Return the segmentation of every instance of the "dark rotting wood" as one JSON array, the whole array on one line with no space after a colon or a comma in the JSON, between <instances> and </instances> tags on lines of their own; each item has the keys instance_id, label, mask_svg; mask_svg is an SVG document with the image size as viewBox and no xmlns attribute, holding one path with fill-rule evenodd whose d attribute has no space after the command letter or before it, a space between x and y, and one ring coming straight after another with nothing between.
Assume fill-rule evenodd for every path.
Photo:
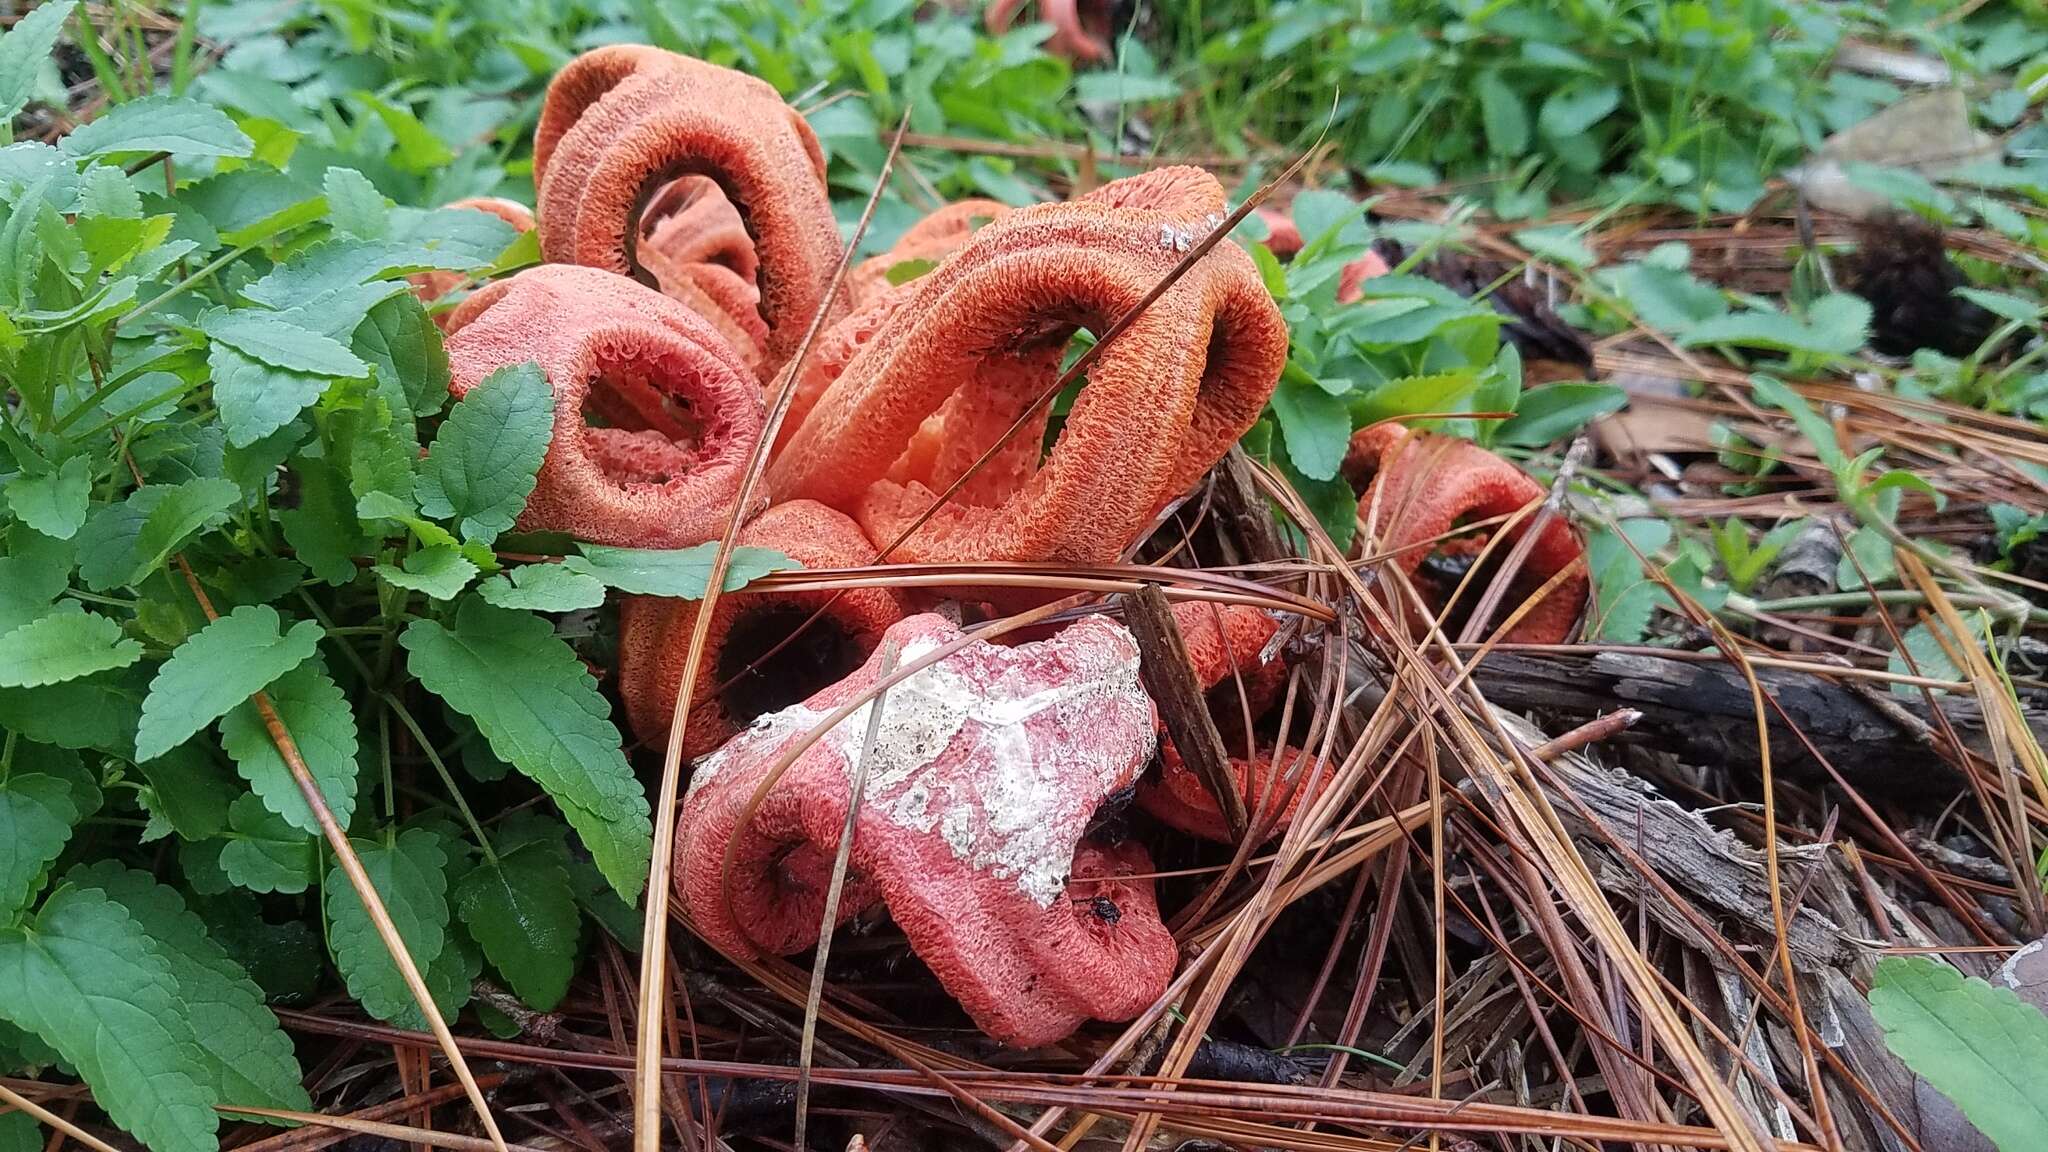
<instances>
[{"instance_id":1,"label":"dark rotting wood","mask_svg":"<svg viewBox=\"0 0 2048 1152\"><path fill-rule=\"evenodd\" d=\"M1235 841L1245 836L1249 817L1229 767L1228 756L1163 590L1156 584L1146 584L1141 590L1124 595L1124 617L1139 645L1141 681L1157 705L1167 734L1182 758L1217 800Z\"/></svg>"}]
</instances>

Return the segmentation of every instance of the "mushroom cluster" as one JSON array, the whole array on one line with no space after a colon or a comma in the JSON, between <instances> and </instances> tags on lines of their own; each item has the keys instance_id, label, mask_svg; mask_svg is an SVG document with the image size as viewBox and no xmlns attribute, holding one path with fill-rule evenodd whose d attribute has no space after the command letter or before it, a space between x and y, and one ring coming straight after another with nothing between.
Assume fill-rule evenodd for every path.
<instances>
[{"instance_id":1,"label":"mushroom cluster","mask_svg":"<svg viewBox=\"0 0 2048 1152\"><path fill-rule=\"evenodd\" d=\"M457 396L509 363L537 361L555 392L555 435L518 526L616 546L679 549L717 538L732 511L778 395L788 404L739 542L780 551L812 569L906 562L1110 565L1255 423L1287 361L1288 332L1247 251L1222 243L1170 276L1226 217L1225 190L1202 169L1167 167L1060 202L1016 208L977 199L943 207L831 288L842 245L826 190L824 154L805 120L759 79L650 47L614 45L579 56L549 86L533 146L537 220L500 201L465 204L537 230L543 264L479 287L442 316ZM1087 1018L1130 1019L1165 992L1177 954L1155 904L1145 848L1089 831L1098 805L1137 786L1142 807L1176 830L1225 839L1215 802L1161 739L1131 634L1100 615L1013 648L965 637L930 589L750 592L717 600L679 751L694 764L674 846L677 906L698 936L732 955L786 954L815 944L841 828L854 827L843 917L884 903L914 949L989 1036L1019 1046L1057 1041ZM651 746L666 742L701 604L636 596L621 604L619 686L634 733ZM1271 705L1287 671L1269 647L1278 625L1257 611L1199 605L1178 613L1206 685L1241 684L1248 717ZM1262 836L1281 829L1315 784L1309 755L1244 732L1233 768ZM1077 332L1101 333L1131 317L1099 352L1054 436L1043 403ZM885 645L902 662L949 649L823 733L820 721L876 689ZM975 586L942 594L1004 610L1027 603L1018 590ZM421 295L440 298L456 285L421 281ZM866 789L851 786L863 746Z\"/></svg>"}]
</instances>

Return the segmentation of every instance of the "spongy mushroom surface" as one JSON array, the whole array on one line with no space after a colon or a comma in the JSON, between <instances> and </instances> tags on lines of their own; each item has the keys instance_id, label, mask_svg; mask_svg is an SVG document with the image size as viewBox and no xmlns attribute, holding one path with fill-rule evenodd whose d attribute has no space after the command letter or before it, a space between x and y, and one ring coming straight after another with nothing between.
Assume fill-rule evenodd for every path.
<instances>
[{"instance_id":1,"label":"spongy mushroom surface","mask_svg":"<svg viewBox=\"0 0 2048 1152\"><path fill-rule=\"evenodd\" d=\"M612 47L586 53L557 75L546 96L536 137L535 174L543 257L645 278L706 316L750 363L770 375L789 358L820 305L841 245L827 194L823 153L807 122L767 84L755 77L677 54L646 48ZM663 236L658 225L642 258L641 212L675 181L693 175L715 182L753 244L758 316L740 287L744 276L724 276L711 267L674 258L689 237ZM826 311L836 317L844 301L833 301Z\"/></svg>"},{"instance_id":2,"label":"spongy mushroom surface","mask_svg":"<svg viewBox=\"0 0 2048 1152\"><path fill-rule=\"evenodd\" d=\"M1222 187L1198 169L1170 168L1110 184L1078 200L1014 210L983 226L927 274L872 301L846 322L863 328L863 338L835 343L836 374L801 411L801 425L779 445L768 478L777 496L810 498L850 513L877 543L911 533L892 557L907 562L1008 561L1110 563L1153 513L1202 474L1255 421L1286 360L1287 330L1247 253L1218 244L1148 305L1093 364L1051 450L1039 459L1047 411L1041 407L1004 448L995 483L972 485L920 525L937 496L998 441L1058 377L1067 342L1078 327L1101 333L1138 306L1224 217Z\"/></svg>"},{"instance_id":3,"label":"spongy mushroom surface","mask_svg":"<svg viewBox=\"0 0 2048 1152\"><path fill-rule=\"evenodd\" d=\"M1514 464L1469 441L1406 429L1392 423L1361 428L1352 438L1342 472L1355 485L1366 484L1359 506L1359 517L1375 522L1380 536L1377 546L1402 572L1413 575L1427 558L1430 543L1451 534L1460 522L1512 515L1545 498L1546 489ZM1585 547L1564 517L1552 517L1539 532L1495 620L1496 624L1562 572L1559 584L1501 637L1507 643L1553 644L1567 640L1591 597L1591 580L1582 561ZM1494 549L1501 557L1526 528L1525 521Z\"/></svg>"},{"instance_id":4,"label":"spongy mushroom surface","mask_svg":"<svg viewBox=\"0 0 2048 1152\"><path fill-rule=\"evenodd\" d=\"M770 714L695 766L678 824L675 896L698 935L735 956L799 951L817 940L826 885L874 707L882 708L855 827L842 921L875 898L884 901L913 948L984 1032L1004 1043L1028 1046L1060 1040L1087 1018L1128 1019L1162 993L1176 963L1173 941L1159 919L1142 847L1081 842L1094 810L1137 777L1154 748L1155 713L1138 680L1138 648L1122 626L1091 616L1044 640L1009 648L976 641L905 679L825 732L767 787L750 822L741 822L775 763L840 707L865 697L881 676L880 653L853 676L798 705ZM910 616L885 634L901 668L963 635L942 616ZM1098 915L1096 897L1112 902L1116 915Z\"/></svg>"},{"instance_id":5,"label":"spongy mushroom surface","mask_svg":"<svg viewBox=\"0 0 2048 1152\"><path fill-rule=\"evenodd\" d=\"M701 543L715 536L739 490L742 470L762 432L765 411L754 378L716 331L691 310L622 276L569 265L543 265L485 286L463 301L448 317L451 391L458 399L498 369L527 361L538 362L551 387L555 409L552 441L518 525L524 530L561 531L587 541L631 547L678 548Z\"/></svg>"}]
</instances>

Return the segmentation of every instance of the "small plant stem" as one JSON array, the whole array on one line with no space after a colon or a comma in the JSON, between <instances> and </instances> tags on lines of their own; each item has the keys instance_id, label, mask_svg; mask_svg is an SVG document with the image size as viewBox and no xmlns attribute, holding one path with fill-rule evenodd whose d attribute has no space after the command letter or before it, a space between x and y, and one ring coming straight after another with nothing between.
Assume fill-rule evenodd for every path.
<instances>
[{"instance_id":1,"label":"small plant stem","mask_svg":"<svg viewBox=\"0 0 2048 1152\"><path fill-rule=\"evenodd\" d=\"M467 803L458 785L431 741L395 694L388 692L381 693L381 699L412 735L439 776L461 815L475 837L487 860L496 863L497 856L480 823Z\"/></svg>"},{"instance_id":2,"label":"small plant stem","mask_svg":"<svg viewBox=\"0 0 2048 1152\"><path fill-rule=\"evenodd\" d=\"M224 253L150 300L138 306L120 318L115 325L117 329L144 315L195 286L227 264L253 250L255 244L237 246Z\"/></svg>"}]
</instances>

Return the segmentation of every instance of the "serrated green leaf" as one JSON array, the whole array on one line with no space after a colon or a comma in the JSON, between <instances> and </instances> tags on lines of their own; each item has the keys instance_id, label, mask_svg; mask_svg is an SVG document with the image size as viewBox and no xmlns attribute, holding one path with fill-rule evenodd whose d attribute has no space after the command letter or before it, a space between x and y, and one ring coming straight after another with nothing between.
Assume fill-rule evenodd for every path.
<instances>
[{"instance_id":1,"label":"serrated green leaf","mask_svg":"<svg viewBox=\"0 0 2048 1152\"><path fill-rule=\"evenodd\" d=\"M564 996L575 969L580 921L565 852L559 842L536 840L507 851L471 870L457 886L455 898L459 916L515 994L535 1010L551 1011Z\"/></svg>"},{"instance_id":2,"label":"serrated green leaf","mask_svg":"<svg viewBox=\"0 0 2048 1152\"><path fill-rule=\"evenodd\" d=\"M287 632L281 632L283 622L275 608L259 604L242 606L213 621L179 647L157 672L143 706L136 741L136 759L146 761L181 743L313 655L323 630L313 621L300 621Z\"/></svg>"},{"instance_id":3,"label":"serrated green leaf","mask_svg":"<svg viewBox=\"0 0 2048 1152\"><path fill-rule=\"evenodd\" d=\"M0 929L0 1014L43 1039L80 1073L109 1117L156 1152L216 1152L216 1096L207 1081L204 1052L179 1034L180 1004L177 983L168 962L152 947L141 925L119 905L98 892L66 887L50 898L30 925Z\"/></svg>"},{"instance_id":4,"label":"serrated green leaf","mask_svg":"<svg viewBox=\"0 0 2048 1152\"><path fill-rule=\"evenodd\" d=\"M211 755L201 739L190 740L156 758L136 766L149 787L146 798L151 815L162 818L185 841L202 841L219 835L229 826L231 801L238 797L233 776Z\"/></svg>"},{"instance_id":5,"label":"serrated green leaf","mask_svg":"<svg viewBox=\"0 0 2048 1152\"><path fill-rule=\"evenodd\" d=\"M354 169L337 166L326 171L323 185L330 212L330 221L338 232L360 240L383 239L389 228L389 214L386 199L366 177Z\"/></svg>"},{"instance_id":6,"label":"serrated green leaf","mask_svg":"<svg viewBox=\"0 0 2048 1152\"><path fill-rule=\"evenodd\" d=\"M529 496L550 441L554 418L554 394L538 365L528 362L495 370L455 405L441 428L416 480L415 494L424 515L437 519L453 519L462 538L487 544L513 524Z\"/></svg>"},{"instance_id":7,"label":"serrated green leaf","mask_svg":"<svg viewBox=\"0 0 2048 1152\"><path fill-rule=\"evenodd\" d=\"M81 455L67 459L55 469L38 475L23 474L8 483L6 490L7 501L17 517L43 534L59 540L70 540L83 523L89 507L91 472L91 459Z\"/></svg>"},{"instance_id":8,"label":"serrated green leaf","mask_svg":"<svg viewBox=\"0 0 2048 1152\"><path fill-rule=\"evenodd\" d=\"M1635 552L1651 557L1670 540L1671 526L1662 520L1644 518L1621 521L1620 526L1627 542L1608 531L1599 531L1587 542L1587 567L1594 581L1596 607L1586 629L1589 638L1627 644L1639 642L1646 633L1656 607L1669 601L1662 588L1646 576Z\"/></svg>"},{"instance_id":9,"label":"serrated green leaf","mask_svg":"<svg viewBox=\"0 0 2048 1152\"><path fill-rule=\"evenodd\" d=\"M165 152L187 156L246 157L253 152L253 143L222 110L189 97L152 96L113 106L97 119L73 130L58 145L69 156L88 158L118 153Z\"/></svg>"},{"instance_id":10,"label":"serrated green leaf","mask_svg":"<svg viewBox=\"0 0 2048 1152\"><path fill-rule=\"evenodd\" d=\"M364 533L356 515L355 498L330 453L317 458L295 457L292 466L299 485L299 506L277 512L277 519L287 542L314 575L332 586L349 584L358 575L354 557L370 552L374 542Z\"/></svg>"},{"instance_id":11,"label":"serrated green leaf","mask_svg":"<svg viewBox=\"0 0 2048 1152\"><path fill-rule=\"evenodd\" d=\"M223 342L211 346L208 357L213 379L213 399L219 411L221 424L230 444L243 448L278 432L319 399L335 378L276 368L247 355Z\"/></svg>"},{"instance_id":12,"label":"serrated green leaf","mask_svg":"<svg viewBox=\"0 0 2048 1152\"><path fill-rule=\"evenodd\" d=\"M0 40L0 119L11 123L35 92L38 70L50 56L66 19L76 7L76 0L51 0L28 10Z\"/></svg>"},{"instance_id":13,"label":"serrated green leaf","mask_svg":"<svg viewBox=\"0 0 2048 1152\"><path fill-rule=\"evenodd\" d=\"M216 1096L222 1101L276 1109L311 1110L291 1040L265 1005L262 991L214 939L176 890L161 884L148 874L108 860L72 869L65 877L67 883L98 892L122 906L144 930L155 950L167 961L178 989L180 1009L204 1040L200 1046Z\"/></svg>"},{"instance_id":14,"label":"serrated green leaf","mask_svg":"<svg viewBox=\"0 0 2048 1152\"><path fill-rule=\"evenodd\" d=\"M0 687L30 688L59 683L128 666L142 658L142 644L124 637L120 623L107 616L75 610L55 612L0 636Z\"/></svg>"},{"instance_id":15,"label":"serrated green leaf","mask_svg":"<svg viewBox=\"0 0 2048 1152\"><path fill-rule=\"evenodd\" d=\"M413 827L402 832L391 846L359 840L355 845L359 859L415 965L426 974L446 947L450 917L447 901L446 852L437 834ZM419 1012L404 980L348 878L337 863L324 879L324 896L329 922L329 941L336 964L351 993L373 1017L389 1022L412 1022Z\"/></svg>"},{"instance_id":16,"label":"serrated green leaf","mask_svg":"<svg viewBox=\"0 0 2048 1152\"><path fill-rule=\"evenodd\" d=\"M152 484L135 490L120 504L95 506L75 538L80 574L88 588L103 592L138 582L155 570L194 533L214 523L242 501L242 491L234 482L220 477L200 477L177 484Z\"/></svg>"},{"instance_id":17,"label":"serrated green leaf","mask_svg":"<svg viewBox=\"0 0 2048 1152\"><path fill-rule=\"evenodd\" d=\"M256 309L214 310L201 319L200 327L211 339L271 367L326 376L353 378L364 376L369 369L359 358L334 339L287 321L280 314Z\"/></svg>"},{"instance_id":18,"label":"serrated green leaf","mask_svg":"<svg viewBox=\"0 0 2048 1152\"><path fill-rule=\"evenodd\" d=\"M700 600L705 594L718 542L675 550L642 550L579 543L580 556L565 557L560 566L569 571L594 577L608 587L630 594ZM772 572L801 569L799 562L773 549L742 546L733 549L722 591L734 591Z\"/></svg>"},{"instance_id":19,"label":"serrated green leaf","mask_svg":"<svg viewBox=\"0 0 2048 1152\"><path fill-rule=\"evenodd\" d=\"M254 793L246 793L236 798L228 810L232 837L219 849L218 866L232 883L256 893L276 892L293 894L305 891L314 880L317 841L270 811Z\"/></svg>"},{"instance_id":20,"label":"serrated green leaf","mask_svg":"<svg viewBox=\"0 0 2048 1152\"><path fill-rule=\"evenodd\" d=\"M1885 957L1879 961L1869 999L1872 1013L1884 1029L1887 1047L1913 1070L1954 1102L1971 1123L2004 1152L2038 1152L2048 1131L2048 1098L2040 1091L2048 1079L2048 1016L2010 991L1962 974L1946 963L1924 957Z\"/></svg>"},{"instance_id":21,"label":"serrated green leaf","mask_svg":"<svg viewBox=\"0 0 2048 1152\"><path fill-rule=\"evenodd\" d=\"M637 898L652 845L647 795L623 755L621 737L609 717L610 710L584 665L541 617L495 608L474 597L461 602L452 630L433 620L415 619L400 636L412 672L422 684L475 723L498 756L534 780L557 802L615 888L629 900Z\"/></svg>"},{"instance_id":22,"label":"serrated green leaf","mask_svg":"<svg viewBox=\"0 0 2048 1152\"><path fill-rule=\"evenodd\" d=\"M478 591L484 600L500 608L539 611L561 612L597 607L605 600L605 585L595 577L557 564L525 564L489 578L478 586Z\"/></svg>"},{"instance_id":23,"label":"serrated green leaf","mask_svg":"<svg viewBox=\"0 0 2048 1152\"><path fill-rule=\"evenodd\" d=\"M67 541L59 541L24 527L16 527L11 534L8 555L0 556L0 632L9 631L48 612L52 603L68 587L76 551Z\"/></svg>"},{"instance_id":24,"label":"serrated green leaf","mask_svg":"<svg viewBox=\"0 0 2048 1152\"><path fill-rule=\"evenodd\" d=\"M437 545L412 552L404 558L402 565L379 564L374 567L378 577L395 587L421 592L437 600L450 600L460 593L479 572L479 567L453 546Z\"/></svg>"},{"instance_id":25,"label":"serrated green leaf","mask_svg":"<svg viewBox=\"0 0 2048 1152\"><path fill-rule=\"evenodd\" d=\"M217 232L220 243L236 246L257 244L270 237L318 219L325 211L325 197L283 172L267 167L245 167L213 176L179 192L179 201L198 212Z\"/></svg>"},{"instance_id":26,"label":"serrated green leaf","mask_svg":"<svg viewBox=\"0 0 2048 1152\"><path fill-rule=\"evenodd\" d=\"M380 385L389 384L400 388L408 412L428 415L438 412L448 399L449 365L442 334L417 297L408 293L386 300L370 310L365 322L354 332L353 351L372 366Z\"/></svg>"},{"instance_id":27,"label":"serrated green leaf","mask_svg":"<svg viewBox=\"0 0 2048 1152\"><path fill-rule=\"evenodd\" d=\"M1344 400L1311 383L1302 383L1290 377L1283 379L1271 397L1272 410L1281 430L1290 461L1299 472L1312 480L1329 480L1336 475L1345 453L1351 433L1350 413Z\"/></svg>"},{"instance_id":28,"label":"serrated green leaf","mask_svg":"<svg viewBox=\"0 0 2048 1152\"><path fill-rule=\"evenodd\" d=\"M29 904L47 867L58 858L77 824L89 813L69 782L54 776L17 770L0 782L0 921L8 921Z\"/></svg>"},{"instance_id":29,"label":"serrated green leaf","mask_svg":"<svg viewBox=\"0 0 2048 1152\"><path fill-rule=\"evenodd\" d=\"M0 726L18 733L27 739L71 749L96 748L127 759L133 756L133 739L149 672L139 666L40 688L0 689Z\"/></svg>"},{"instance_id":30,"label":"serrated green leaf","mask_svg":"<svg viewBox=\"0 0 2048 1152\"><path fill-rule=\"evenodd\" d=\"M338 824L348 827L356 803L358 736L356 720L348 701L317 656L281 676L265 691ZM320 826L252 701L243 701L221 720L221 742L245 781L270 810L308 835L319 835Z\"/></svg>"}]
</instances>

